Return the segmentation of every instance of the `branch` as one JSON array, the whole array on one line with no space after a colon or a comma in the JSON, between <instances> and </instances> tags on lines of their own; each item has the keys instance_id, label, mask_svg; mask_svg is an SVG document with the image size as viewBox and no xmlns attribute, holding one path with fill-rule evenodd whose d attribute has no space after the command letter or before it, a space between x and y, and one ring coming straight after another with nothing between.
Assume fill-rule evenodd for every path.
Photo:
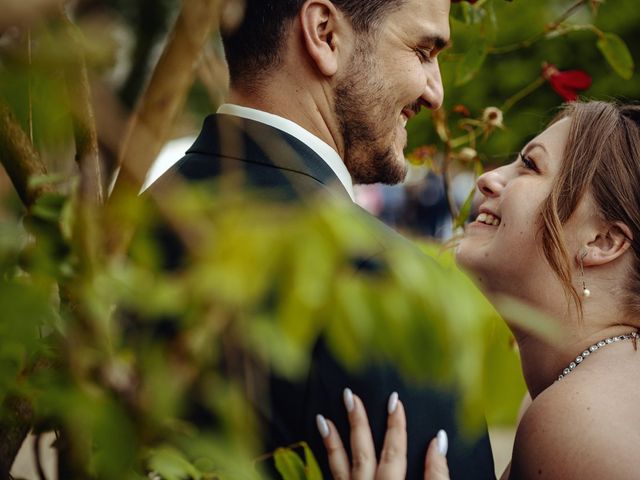
<instances>
[{"instance_id":1,"label":"branch","mask_svg":"<svg viewBox=\"0 0 640 480\"><path fill-rule=\"evenodd\" d=\"M63 0L31 0L27 1L21 0L2 0L2 14L0 17L0 30L18 25L22 25L34 22L59 6Z\"/></svg>"},{"instance_id":2,"label":"branch","mask_svg":"<svg viewBox=\"0 0 640 480\"><path fill-rule=\"evenodd\" d=\"M154 71L149 84L140 101L132 117L119 161L122 171L114 192L116 196L123 182L127 182L134 188L140 187L148 169L160 152L183 105L187 94L193 82L197 62L213 28L219 17L221 0L184 0L182 8L163 53Z\"/></svg>"},{"instance_id":3,"label":"branch","mask_svg":"<svg viewBox=\"0 0 640 480\"><path fill-rule=\"evenodd\" d=\"M0 101L0 162L4 167L24 205L29 208L41 194L52 190L49 185L40 185L36 187L29 186L29 178L43 176L47 174L47 170L33 146L30 140L7 105Z\"/></svg>"},{"instance_id":4,"label":"branch","mask_svg":"<svg viewBox=\"0 0 640 480\"><path fill-rule=\"evenodd\" d=\"M121 204L137 194L144 180L146 173L168 139L172 127L185 101L188 92L194 80L197 63L213 28L218 24L222 4L222 0L184 0L181 11L147 87L131 119L119 159L120 173L109 203L115 211ZM122 224L121 217L116 210L114 215L108 219L108 249L110 253L116 255L125 249L131 233Z\"/></svg>"},{"instance_id":5,"label":"branch","mask_svg":"<svg viewBox=\"0 0 640 480\"><path fill-rule=\"evenodd\" d=\"M566 9L557 19L545 27L545 31L537 34L530 38L517 43L499 47L492 47L488 50L490 54L503 54L512 52L521 49L530 47L535 43L542 39L551 32L556 30L582 6L586 4L588 0L576 0L573 4Z\"/></svg>"},{"instance_id":6,"label":"branch","mask_svg":"<svg viewBox=\"0 0 640 480\"><path fill-rule=\"evenodd\" d=\"M10 478L9 474L15 458L31 427L33 416L33 411L29 402L23 399L12 397L8 397L2 406L3 416L0 426L0 460L0 478Z\"/></svg>"},{"instance_id":7,"label":"branch","mask_svg":"<svg viewBox=\"0 0 640 480\"><path fill-rule=\"evenodd\" d=\"M92 106L90 86L86 64L82 49L83 40L81 32L68 18L62 8L59 15L70 41L72 48L71 56L72 61L65 69L65 78L69 94L71 114L76 148L76 154L75 159L80 171L80 197L84 200L98 205L103 203L103 185L95 118Z\"/></svg>"}]
</instances>

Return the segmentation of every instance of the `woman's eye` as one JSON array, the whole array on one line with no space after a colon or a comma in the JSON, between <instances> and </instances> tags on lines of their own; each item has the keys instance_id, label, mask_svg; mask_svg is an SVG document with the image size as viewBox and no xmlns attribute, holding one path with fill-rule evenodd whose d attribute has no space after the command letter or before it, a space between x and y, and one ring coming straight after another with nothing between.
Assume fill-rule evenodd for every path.
<instances>
[{"instance_id":1,"label":"woman's eye","mask_svg":"<svg viewBox=\"0 0 640 480\"><path fill-rule=\"evenodd\" d=\"M538 172L539 171L537 166L533 160L529 157L520 153L519 155L520 159L526 169L533 170L533 171Z\"/></svg>"}]
</instances>

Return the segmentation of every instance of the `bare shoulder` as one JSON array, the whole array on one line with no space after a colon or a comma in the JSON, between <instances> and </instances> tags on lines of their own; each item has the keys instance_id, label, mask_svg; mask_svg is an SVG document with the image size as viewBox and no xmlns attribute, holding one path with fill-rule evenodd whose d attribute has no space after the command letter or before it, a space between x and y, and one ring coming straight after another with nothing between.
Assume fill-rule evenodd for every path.
<instances>
[{"instance_id":1,"label":"bare shoulder","mask_svg":"<svg viewBox=\"0 0 640 480\"><path fill-rule=\"evenodd\" d=\"M560 479L567 480L589 478L606 478L627 479L638 478L637 459L640 455L640 405L636 378L622 387L616 380L575 375L552 385L535 399L524 415L517 429L510 475L510 479Z\"/></svg>"}]
</instances>

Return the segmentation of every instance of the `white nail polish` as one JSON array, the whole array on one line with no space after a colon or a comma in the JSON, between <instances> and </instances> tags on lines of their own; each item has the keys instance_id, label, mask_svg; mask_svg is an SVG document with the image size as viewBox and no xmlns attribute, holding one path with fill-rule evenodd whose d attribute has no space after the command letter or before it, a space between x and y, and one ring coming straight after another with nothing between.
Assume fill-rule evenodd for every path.
<instances>
[{"instance_id":1,"label":"white nail polish","mask_svg":"<svg viewBox=\"0 0 640 480\"><path fill-rule=\"evenodd\" d=\"M437 447L438 453L445 457L448 451L448 437L447 433L443 430L442 429L438 431L437 436Z\"/></svg>"},{"instance_id":2,"label":"white nail polish","mask_svg":"<svg viewBox=\"0 0 640 480\"><path fill-rule=\"evenodd\" d=\"M398 401L399 397L397 392L393 392L390 396L388 402L388 411L389 415L393 414L396 410L398 405Z\"/></svg>"},{"instance_id":3,"label":"white nail polish","mask_svg":"<svg viewBox=\"0 0 640 480\"><path fill-rule=\"evenodd\" d=\"M345 406L348 412L351 412L354 408L355 405L352 391L348 388L345 388L343 392L343 398Z\"/></svg>"},{"instance_id":4,"label":"white nail polish","mask_svg":"<svg viewBox=\"0 0 640 480\"><path fill-rule=\"evenodd\" d=\"M318 430L322 438L326 438L329 434L330 433L328 424L325 418L321 415L317 415L316 418L316 422Z\"/></svg>"}]
</instances>

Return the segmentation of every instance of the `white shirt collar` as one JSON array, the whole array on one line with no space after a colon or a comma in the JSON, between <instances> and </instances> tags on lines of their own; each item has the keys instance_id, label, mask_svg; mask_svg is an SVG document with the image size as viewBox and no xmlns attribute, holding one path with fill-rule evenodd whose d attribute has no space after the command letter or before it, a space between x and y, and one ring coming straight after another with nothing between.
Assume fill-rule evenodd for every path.
<instances>
[{"instance_id":1,"label":"white shirt collar","mask_svg":"<svg viewBox=\"0 0 640 480\"><path fill-rule=\"evenodd\" d=\"M304 143L323 159L336 175L346 190L352 200L355 201L355 197L352 179L343 161L336 151L329 145L318 137L294 122L283 117L259 110L227 103L222 105L218 108L217 113L231 115L259 122L273 127L291 135Z\"/></svg>"}]
</instances>

